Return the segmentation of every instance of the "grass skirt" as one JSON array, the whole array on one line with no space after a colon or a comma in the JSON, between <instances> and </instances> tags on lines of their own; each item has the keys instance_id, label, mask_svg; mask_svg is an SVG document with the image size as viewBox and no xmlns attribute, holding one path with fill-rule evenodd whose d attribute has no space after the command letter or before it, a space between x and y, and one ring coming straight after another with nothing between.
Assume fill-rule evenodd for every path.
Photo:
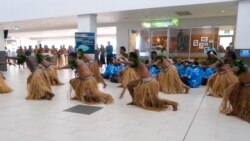
<instances>
[{"instance_id":1,"label":"grass skirt","mask_svg":"<svg viewBox=\"0 0 250 141\"><path fill-rule=\"evenodd\" d=\"M97 62L93 62L89 64L89 68L90 70L93 74L93 75L98 83L102 83L105 84L105 82L100 72L98 63Z\"/></svg>"},{"instance_id":2,"label":"grass skirt","mask_svg":"<svg viewBox=\"0 0 250 141\"><path fill-rule=\"evenodd\" d=\"M216 73L211 76L208 80L206 87L206 91L207 93L211 93L211 88L213 87L213 83L214 84L216 79L219 74L217 71Z\"/></svg>"},{"instance_id":3,"label":"grass skirt","mask_svg":"<svg viewBox=\"0 0 250 141\"><path fill-rule=\"evenodd\" d=\"M209 78L207 90L211 89L211 96L218 97L223 97L223 94L226 89L230 84L237 83L238 81L238 77L231 71L226 71L222 73L217 73L216 76L212 76L212 77L210 80Z\"/></svg>"},{"instance_id":4,"label":"grass skirt","mask_svg":"<svg viewBox=\"0 0 250 141\"><path fill-rule=\"evenodd\" d=\"M60 85L63 85L62 81L61 83L60 80L59 81L58 76L56 66L52 65L50 67L46 69L46 71L48 75L47 74L50 84L54 86Z\"/></svg>"},{"instance_id":5,"label":"grass skirt","mask_svg":"<svg viewBox=\"0 0 250 141\"><path fill-rule=\"evenodd\" d=\"M228 87L224 94L223 101L220 108L220 112L225 113L229 113L238 117L250 123L250 82L250 73L246 73L245 75L244 73L242 78L240 75L240 82L232 84ZM244 81L247 80L248 78L248 86L245 85ZM249 76L246 76L247 75Z\"/></svg>"},{"instance_id":6,"label":"grass skirt","mask_svg":"<svg viewBox=\"0 0 250 141\"><path fill-rule=\"evenodd\" d=\"M188 87L188 86L185 85L181 80L176 69L173 65L171 65L168 71L164 71L159 73L158 76L158 80L160 87L160 91L161 91L167 94L171 94L182 93L184 89Z\"/></svg>"},{"instance_id":7,"label":"grass skirt","mask_svg":"<svg viewBox=\"0 0 250 141\"><path fill-rule=\"evenodd\" d=\"M51 87L49 82L44 71L42 69L38 69L30 75L27 79L28 92L28 96L25 98L28 100L35 100L44 99L48 93L52 93L51 91Z\"/></svg>"},{"instance_id":8,"label":"grass skirt","mask_svg":"<svg viewBox=\"0 0 250 141\"><path fill-rule=\"evenodd\" d=\"M104 93L98 90L97 83L97 82L94 77L89 79L85 79L85 80L78 77L71 80L70 79L70 84L74 91L75 91L75 96L72 98L87 104L95 104L100 103L109 104L113 102L113 99L111 95Z\"/></svg>"},{"instance_id":9,"label":"grass skirt","mask_svg":"<svg viewBox=\"0 0 250 141\"><path fill-rule=\"evenodd\" d=\"M9 92L13 91L5 82L5 81L1 75L0 78L0 94L7 93L11 93Z\"/></svg>"},{"instance_id":10,"label":"grass skirt","mask_svg":"<svg viewBox=\"0 0 250 141\"><path fill-rule=\"evenodd\" d=\"M135 88L134 95L134 99L133 104L139 107L149 110L157 111L161 111L166 110L170 102L170 101L164 99L160 99L158 95L159 85L156 79L153 79L148 82L140 82ZM177 105L177 103L173 102L174 103Z\"/></svg>"},{"instance_id":11,"label":"grass skirt","mask_svg":"<svg viewBox=\"0 0 250 141\"><path fill-rule=\"evenodd\" d=\"M121 77L121 84L123 88L126 88L127 84L132 81L140 79L140 78L136 72L134 68L129 67L125 69L125 71L124 69L122 74Z\"/></svg>"},{"instance_id":12,"label":"grass skirt","mask_svg":"<svg viewBox=\"0 0 250 141\"><path fill-rule=\"evenodd\" d=\"M52 64L57 66L57 63L58 59L56 55L51 57L51 62Z\"/></svg>"}]
</instances>

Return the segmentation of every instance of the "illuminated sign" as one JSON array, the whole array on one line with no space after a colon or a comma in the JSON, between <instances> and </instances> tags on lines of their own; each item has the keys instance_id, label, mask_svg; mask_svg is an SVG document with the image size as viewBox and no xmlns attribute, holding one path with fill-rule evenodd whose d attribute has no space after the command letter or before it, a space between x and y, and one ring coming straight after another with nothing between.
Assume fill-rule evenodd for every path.
<instances>
[{"instance_id":1,"label":"illuminated sign","mask_svg":"<svg viewBox=\"0 0 250 141\"><path fill-rule=\"evenodd\" d=\"M173 19L168 19L164 21L158 21L146 22L142 22L142 26L145 28L157 28L168 27L173 26L178 27L180 23L179 19L175 18Z\"/></svg>"},{"instance_id":2,"label":"illuminated sign","mask_svg":"<svg viewBox=\"0 0 250 141\"><path fill-rule=\"evenodd\" d=\"M240 57L250 57L250 50L240 50Z\"/></svg>"}]
</instances>

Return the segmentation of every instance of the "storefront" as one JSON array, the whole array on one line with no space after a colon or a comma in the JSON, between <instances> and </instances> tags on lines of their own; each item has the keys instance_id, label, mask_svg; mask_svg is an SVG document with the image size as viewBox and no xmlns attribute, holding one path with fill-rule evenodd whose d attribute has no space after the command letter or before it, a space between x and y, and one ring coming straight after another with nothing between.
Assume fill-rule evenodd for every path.
<instances>
[{"instance_id":1,"label":"storefront","mask_svg":"<svg viewBox=\"0 0 250 141\"><path fill-rule=\"evenodd\" d=\"M156 51L157 53L161 53L165 55L169 58L182 58L189 59L198 58L202 58L206 57L206 51L210 47L214 47L218 53L220 53L222 56L226 49L233 49L229 48L229 44L233 42L234 38L234 26L203 26L199 27L183 28L179 26L181 21L178 19L172 19L168 20L160 21L142 22L141 24L142 28L138 30L129 30L129 51L134 51L132 50L138 49L142 56L149 56L149 52Z\"/></svg>"}]
</instances>

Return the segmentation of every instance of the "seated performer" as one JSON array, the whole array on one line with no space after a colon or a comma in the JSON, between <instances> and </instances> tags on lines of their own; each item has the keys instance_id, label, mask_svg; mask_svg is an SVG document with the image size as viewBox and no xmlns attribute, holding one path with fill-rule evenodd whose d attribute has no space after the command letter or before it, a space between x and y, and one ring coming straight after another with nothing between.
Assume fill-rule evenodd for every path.
<instances>
[{"instance_id":1,"label":"seated performer","mask_svg":"<svg viewBox=\"0 0 250 141\"><path fill-rule=\"evenodd\" d=\"M212 68L208 67L208 63L204 62L202 64L202 69L203 73L202 76L202 80L201 85L207 85L207 83L208 79L212 76L214 72L213 72Z\"/></svg>"},{"instance_id":2,"label":"seated performer","mask_svg":"<svg viewBox=\"0 0 250 141\"><path fill-rule=\"evenodd\" d=\"M160 111L165 110L170 104L175 112L177 109L177 105L179 105L175 102L163 99L160 99L158 95L159 88L159 84L156 79L152 77L153 76L149 73L148 69L145 64L140 61L136 53L134 52L129 53L130 59L131 61L126 62L136 69L136 71L140 77L140 79L133 81L129 82L127 87L132 98L132 102L128 104L133 105L149 110ZM123 92L120 97L121 98L123 97L124 93L125 92ZM130 57L134 56L133 57L133 58Z\"/></svg>"},{"instance_id":3,"label":"seated performer","mask_svg":"<svg viewBox=\"0 0 250 141\"><path fill-rule=\"evenodd\" d=\"M43 69L39 68L38 58L35 56L31 55L31 53L30 51L27 52L27 56L22 55L17 58L15 57L8 57L8 58L17 60L18 64L23 64L25 61L27 65L32 74L27 78L28 92L28 96L25 98L28 100L37 100L44 99L51 100L54 96L54 94L52 93L50 84L45 73Z\"/></svg>"},{"instance_id":4,"label":"seated performer","mask_svg":"<svg viewBox=\"0 0 250 141\"><path fill-rule=\"evenodd\" d=\"M78 58L84 61L88 66L90 70L93 74L93 75L97 81L99 83L103 83L103 84L104 89L107 85L103 78L102 74L100 72L98 63L94 61L91 57L92 56L90 56L86 54L84 54L84 52L82 48L78 48L77 50L78 54Z\"/></svg>"},{"instance_id":5,"label":"seated performer","mask_svg":"<svg viewBox=\"0 0 250 141\"><path fill-rule=\"evenodd\" d=\"M200 67L199 68L199 64L198 62L194 62L192 65L192 68L189 74L188 75L188 86L192 88L198 88L200 85L202 81L202 71Z\"/></svg>"},{"instance_id":6,"label":"seated performer","mask_svg":"<svg viewBox=\"0 0 250 141\"><path fill-rule=\"evenodd\" d=\"M0 94L2 94L9 93L13 91L5 82L5 78L2 73L1 71L0 74L1 72L0 77ZM6 64L6 62L0 62L0 64Z\"/></svg>"},{"instance_id":7,"label":"seated performer","mask_svg":"<svg viewBox=\"0 0 250 141\"><path fill-rule=\"evenodd\" d=\"M239 82L237 83L232 84L225 90L224 94L223 101L220 108L220 112L230 115L236 116L250 123L250 72L243 72L243 73L239 75Z\"/></svg>"},{"instance_id":8,"label":"seated performer","mask_svg":"<svg viewBox=\"0 0 250 141\"><path fill-rule=\"evenodd\" d=\"M182 68L181 68L179 73L180 77L184 84L189 85L188 79L189 81L188 77L190 74L192 70L192 67L191 69L189 61L185 60L182 62L183 66Z\"/></svg>"},{"instance_id":9,"label":"seated performer","mask_svg":"<svg viewBox=\"0 0 250 141\"><path fill-rule=\"evenodd\" d=\"M219 97L223 97L224 92L229 85L233 83L237 83L238 81L238 79L236 75L230 70L228 70L224 69L224 64L221 62L216 64L217 71L216 75L215 80L211 80L213 81L213 84L211 85L207 85L207 92L210 92L209 96ZM212 83L210 82L212 77L208 80L208 84Z\"/></svg>"},{"instance_id":10,"label":"seated performer","mask_svg":"<svg viewBox=\"0 0 250 141\"><path fill-rule=\"evenodd\" d=\"M78 76L75 78L70 80L70 84L74 91L75 91L75 96L72 98L87 104L95 104L100 103L109 104L113 102L113 99L111 95L104 93L98 90L97 83L96 79L94 78L93 74L88 67L82 60L78 59L77 58L77 54L75 53L70 53L69 56L69 64L63 67L57 69L67 69L71 68L72 69L76 69Z\"/></svg>"},{"instance_id":11,"label":"seated performer","mask_svg":"<svg viewBox=\"0 0 250 141\"><path fill-rule=\"evenodd\" d=\"M163 56L158 56L157 58L157 62L160 63L162 70L158 75L158 80L160 87L160 91L161 91L167 94L171 94L182 93L184 89L185 91L185 93L188 94L190 90L190 88L182 82L178 74L177 70L174 65L171 64L170 61Z\"/></svg>"},{"instance_id":12,"label":"seated performer","mask_svg":"<svg viewBox=\"0 0 250 141\"><path fill-rule=\"evenodd\" d=\"M44 59L43 60L43 56L44 55L40 54L35 55L37 56L38 62L40 64L45 68L45 72L47 73L47 76L51 85L54 86L64 85L63 84L58 78L57 69L57 67L56 66Z\"/></svg>"}]
</instances>

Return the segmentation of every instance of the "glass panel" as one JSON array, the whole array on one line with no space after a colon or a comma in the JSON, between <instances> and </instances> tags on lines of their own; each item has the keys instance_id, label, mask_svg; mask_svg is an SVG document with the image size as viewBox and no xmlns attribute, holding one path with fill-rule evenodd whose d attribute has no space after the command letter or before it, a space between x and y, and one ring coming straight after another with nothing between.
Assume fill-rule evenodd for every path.
<instances>
[{"instance_id":1,"label":"glass panel","mask_svg":"<svg viewBox=\"0 0 250 141\"><path fill-rule=\"evenodd\" d=\"M206 57L206 51L210 48L215 48L213 49L217 51L218 43L218 36L219 28L193 28L191 34L192 32L191 41L191 52L190 57L191 59L198 58L202 58Z\"/></svg>"},{"instance_id":2,"label":"glass panel","mask_svg":"<svg viewBox=\"0 0 250 141\"><path fill-rule=\"evenodd\" d=\"M167 49L167 36L168 30L166 29L163 29L159 30L153 30L151 33L151 47L150 51L157 51L157 53L159 53L163 51L166 51Z\"/></svg>"},{"instance_id":3,"label":"glass panel","mask_svg":"<svg viewBox=\"0 0 250 141\"><path fill-rule=\"evenodd\" d=\"M170 58L174 58L178 57L189 58L189 54L190 38L190 29L170 29L170 41L169 48Z\"/></svg>"}]
</instances>

